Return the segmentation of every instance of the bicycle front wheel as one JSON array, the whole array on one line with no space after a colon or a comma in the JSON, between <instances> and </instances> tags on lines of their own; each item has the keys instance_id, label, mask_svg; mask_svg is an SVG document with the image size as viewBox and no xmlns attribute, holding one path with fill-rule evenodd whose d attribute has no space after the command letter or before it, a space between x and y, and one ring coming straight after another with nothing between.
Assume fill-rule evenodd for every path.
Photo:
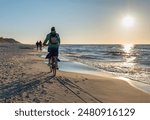
<instances>
[{"instance_id":1,"label":"bicycle front wheel","mask_svg":"<svg viewBox=\"0 0 150 120\"><path fill-rule=\"evenodd\" d=\"M53 76L56 76L56 68L54 68L52 69L53 73Z\"/></svg>"}]
</instances>

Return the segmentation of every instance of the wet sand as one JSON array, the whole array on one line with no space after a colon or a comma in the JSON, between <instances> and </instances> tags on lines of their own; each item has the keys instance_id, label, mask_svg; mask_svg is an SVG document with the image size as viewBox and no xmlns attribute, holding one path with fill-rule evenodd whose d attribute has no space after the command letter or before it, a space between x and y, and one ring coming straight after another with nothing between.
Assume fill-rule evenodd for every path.
<instances>
[{"instance_id":1,"label":"wet sand","mask_svg":"<svg viewBox=\"0 0 150 120\"><path fill-rule=\"evenodd\" d=\"M100 75L100 76L75 73L68 72L58 71L56 77L52 77L49 71L48 65L44 63L45 59L40 57L41 53L36 51L36 49L33 49L33 46L23 45L18 44L14 45L10 44L0 44L0 98L0 102L26 103L34 103L32 102L40 103L38 102L47 103L71 103L75 102L80 103L97 103L95 102L102 103L114 103L119 102L145 103L150 102L150 94L144 92L130 85L128 82L117 79L110 76L106 76Z\"/></svg>"}]
</instances>

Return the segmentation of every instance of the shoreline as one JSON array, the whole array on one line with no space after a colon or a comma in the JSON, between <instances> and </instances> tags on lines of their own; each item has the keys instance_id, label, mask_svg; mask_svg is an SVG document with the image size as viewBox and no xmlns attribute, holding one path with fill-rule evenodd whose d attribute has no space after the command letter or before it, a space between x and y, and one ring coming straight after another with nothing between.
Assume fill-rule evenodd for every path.
<instances>
[{"instance_id":1,"label":"shoreline","mask_svg":"<svg viewBox=\"0 0 150 120\"><path fill-rule=\"evenodd\" d=\"M101 71L95 71L96 70L96 68L90 67L86 65L81 63L78 63L78 62L68 62L68 63L65 61L67 64L64 64L60 66L65 66L65 68L67 68L67 70L63 68L60 68L61 72L63 72L63 73L69 73L69 74L79 74L79 75L84 75L84 76L93 76L93 77L100 77L101 78L101 77L106 79L114 79L115 80L123 81L126 82L131 87L135 88L135 89L140 90L141 92L144 92L145 94L148 94L148 95L150 94L149 91L150 88L142 88L143 86L142 85L140 86L140 84L143 84L139 82L133 81L126 78L122 78L105 72L101 72ZM75 68L76 70L70 69L71 67L75 66ZM66 66L69 63L69 65L71 65L71 66ZM81 71L81 69L86 71ZM136 82L136 84L133 83L133 82ZM147 86L150 87L149 85L145 85ZM85 70L85 68L89 68ZM78 65L81 65L81 66L78 66ZM89 70L92 70L89 72ZM78 68L80 68L79 70ZM69 70L68 70L69 67ZM136 87L139 86L139 87ZM61 62L60 63L61 64ZM77 65L77 64L79 64ZM82 66L82 65L84 65ZM82 68L82 67L84 67ZM72 64L72 65L71 64Z\"/></svg>"},{"instance_id":2,"label":"shoreline","mask_svg":"<svg viewBox=\"0 0 150 120\"><path fill-rule=\"evenodd\" d=\"M83 73L89 75L87 74L103 77L108 77L117 79L122 80L127 82L132 86L140 90L149 94L150 94L150 85L148 84L142 83L138 81L129 79L130 78L126 78L121 76L114 75L108 72L103 72L98 70L97 68L89 66L85 64L78 62L66 60L60 60L63 62L58 62L60 72L61 71L67 72L78 73ZM46 56L42 54L41 53L41 57L43 58ZM48 63L46 62L45 62L46 64Z\"/></svg>"},{"instance_id":3,"label":"shoreline","mask_svg":"<svg viewBox=\"0 0 150 120\"><path fill-rule=\"evenodd\" d=\"M135 88L125 81L116 79L109 76L103 76L89 75L82 73L83 74L78 73L64 72L58 70L56 77L52 77L49 71L49 67L44 63L45 59L40 57L41 53L42 52L38 52L34 49L29 49L27 46L25 47L16 46L15 49L11 49L8 47L1 53L3 57L0 68L1 72L0 78L1 76L0 93L0 102L27 103L66 103L124 103L150 103L150 95L142 91ZM9 54L13 56L11 58ZM8 70L10 71L8 74Z\"/></svg>"}]
</instances>

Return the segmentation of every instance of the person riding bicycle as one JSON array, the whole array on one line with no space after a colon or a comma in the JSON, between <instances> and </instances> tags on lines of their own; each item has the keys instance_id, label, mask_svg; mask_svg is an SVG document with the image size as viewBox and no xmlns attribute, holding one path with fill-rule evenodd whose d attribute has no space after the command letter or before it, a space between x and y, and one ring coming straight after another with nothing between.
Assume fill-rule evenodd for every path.
<instances>
[{"instance_id":1,"label":"person riding bicycle","mask_svg":"<svg viewBox=\"0 0 150 120\"><path fill-rule=\"evenodd\" d=\"M43 43L43 45L46 45L48 42L48 51L50 54L49 58L50 57L52 56L57 60L58 59L59 49L60 42L60 38L58 33L56 33L55 27L52 27L51 30L52 31L48 34L47 34L46 38Z\"/></svg>"}]
</instances>

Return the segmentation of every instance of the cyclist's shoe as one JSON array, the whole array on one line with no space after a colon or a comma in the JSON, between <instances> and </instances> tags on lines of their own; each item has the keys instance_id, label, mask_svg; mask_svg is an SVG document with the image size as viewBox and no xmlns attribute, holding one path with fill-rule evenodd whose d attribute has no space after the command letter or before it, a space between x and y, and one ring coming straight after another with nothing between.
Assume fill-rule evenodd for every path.
<instances>
[{"instance_id":1,"label":"cyclist's shoe","mask_svg":"<svg viewBox=\"0 0 150 120\"><path fill-rule=\"evenodd\" d=\"M57 62L60 62L60 60L61 59L57 58Z\"/></svg>"}]
</instances>

